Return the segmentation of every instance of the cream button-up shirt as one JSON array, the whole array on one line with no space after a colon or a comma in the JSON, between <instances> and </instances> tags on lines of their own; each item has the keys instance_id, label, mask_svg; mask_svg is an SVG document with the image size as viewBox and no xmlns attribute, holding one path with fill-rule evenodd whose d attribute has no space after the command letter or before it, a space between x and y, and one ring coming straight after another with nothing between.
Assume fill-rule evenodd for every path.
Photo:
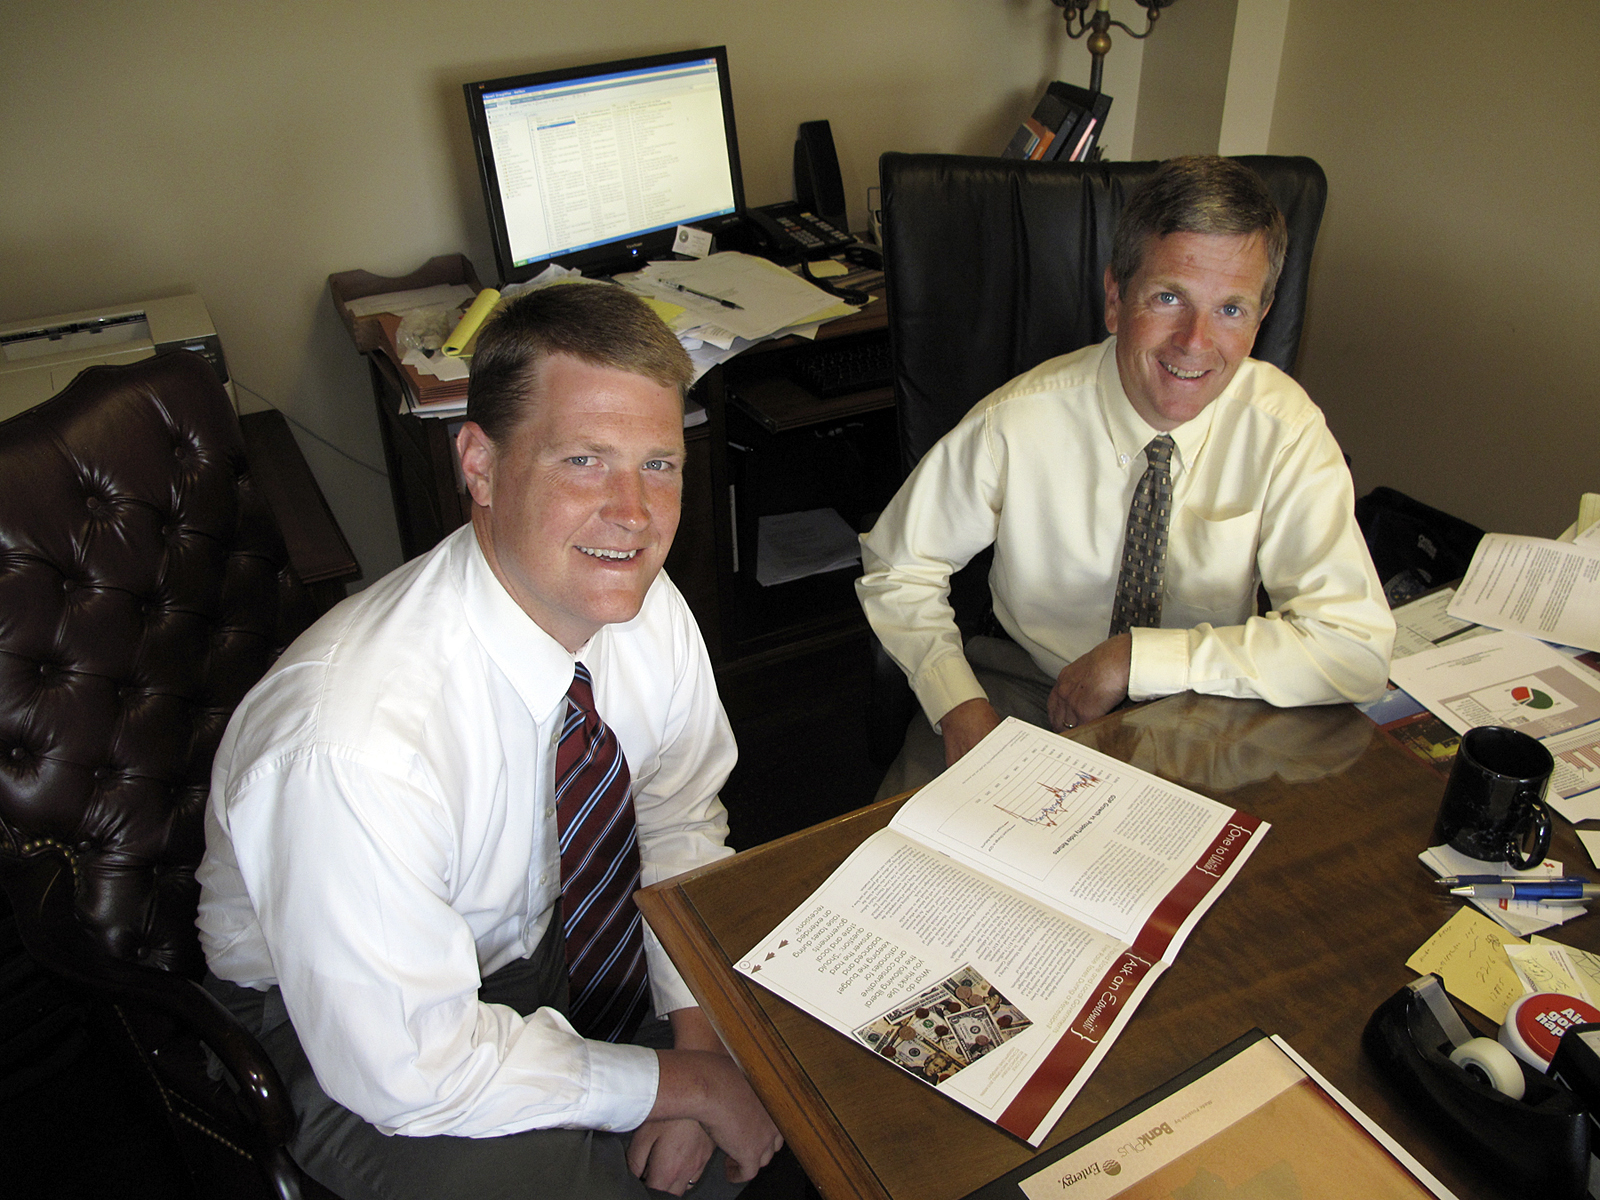
<instances>
[{"instance_id":1,"label":"cream button-up shirt","mask_svg":"<svg viewBox=\"0 0 1600 1200\"><path fill-rule=\"evenodd\" d=\"M982 401L924 457L862 543L865 573L856 586L864 611L887 651L906 673L930 722L983 692L967 662L948 602L948 577L991 543L996 551L989 581L996 617L1043 671L1052 676L1107 637L1130 499L1146 466L1143 448L1158 433L1140 418L1122 390L1112 339L1037 366ZM1173 433L1173 505L1164 582L1162 628L1133 630L1130 696L1143 699L1184 691L1263 699L1284 706L1368 699L1384 687L1395 626L1354 516L1352 479L1321 413L1290 377L1268 364L1246 359L1222 396ZM1272 610L1256 616L1257 583L1266 586Z\"/></svg>"}]
</instances>

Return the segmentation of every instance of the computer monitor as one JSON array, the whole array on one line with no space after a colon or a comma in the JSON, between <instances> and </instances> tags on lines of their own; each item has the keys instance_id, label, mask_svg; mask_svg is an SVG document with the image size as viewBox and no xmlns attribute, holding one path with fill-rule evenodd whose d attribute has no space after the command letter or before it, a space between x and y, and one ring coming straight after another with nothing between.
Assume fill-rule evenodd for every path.
<instances>
[{"instance_id":1,"label":"computer monitor","mask_svg":"<svg viewBox=\"0 0 1600 1200\"><path fill-rule=\"evenodd\" d=\"M595 275L635 268L669 252L677 225L734 216L743 210L743 193L725 47L720 46L465 84L465 91L500 277L505 284L529 279L551 261Z\"/></svg>"}]
</instances>

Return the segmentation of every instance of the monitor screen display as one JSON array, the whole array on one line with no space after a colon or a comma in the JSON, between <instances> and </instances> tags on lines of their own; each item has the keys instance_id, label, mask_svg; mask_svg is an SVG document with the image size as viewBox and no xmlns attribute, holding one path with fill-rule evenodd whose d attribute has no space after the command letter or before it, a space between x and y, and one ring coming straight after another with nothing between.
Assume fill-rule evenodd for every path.
<instances>
[{"instance_id":1,"label":"monitor screen display","mask_svg":"<svg viewBox=\"0 0 1600 1200\"><path fill-rule=\"evenodd\" d=\"M744 207L725 47L716 47L467 84L465 89L500 276L505 283L529 279L551 260L592 273L629 269L668 252L677 225L734 214Z\"/></svg>"}]
</instances>

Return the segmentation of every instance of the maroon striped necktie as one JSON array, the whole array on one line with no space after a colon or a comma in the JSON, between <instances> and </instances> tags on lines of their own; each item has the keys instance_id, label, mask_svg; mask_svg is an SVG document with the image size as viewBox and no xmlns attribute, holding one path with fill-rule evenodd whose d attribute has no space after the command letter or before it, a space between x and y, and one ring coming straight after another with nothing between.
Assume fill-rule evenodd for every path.
<instances>
[{"instance_id":1,"label":"maroon striped necktie","mask_svg":"<svg viewBox=\"0 0 1600 1200\"><path fill-rule=\"evenodd\" d=\"M565 943L570 985L569 1018L584 1037L616 1041L632 1035L643 1015L649 987L643 951L642 918L632 897L640 884L640 862L629 770L618 739L596 711L590 673L580 661L567 694L569 708L557 748L556 785Z\"/></svg>"}]
</instances>

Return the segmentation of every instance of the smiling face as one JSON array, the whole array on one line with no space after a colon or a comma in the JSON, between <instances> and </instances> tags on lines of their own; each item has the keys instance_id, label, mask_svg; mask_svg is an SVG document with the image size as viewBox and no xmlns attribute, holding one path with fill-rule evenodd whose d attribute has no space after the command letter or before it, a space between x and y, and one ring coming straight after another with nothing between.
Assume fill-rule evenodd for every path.
<instances>
[{"instance_id":1,"label":"smiling face","mask_svg":"<svg viewBox=\"0 0 1600 1200\"><path fill-rule=\"evenodd\" d=\"M1222 393L1249 352L1266 309L1261 299L1269 265L1262 235L1212 234L1179 232L1147 240L1142 262L1125 289L1118 289L1109 267L1106 274L1106 327L1117 336L1116 357L1122 386L1137 413L1153 428L1167 432L1193 418Z\"/></svg>"},{"instance_id":2,"label":"smiling face","mask_svg":"<svg viewBox=\"0 0 1600 1200\"><path fill-rule=\"evenodd\" d=\"M679 522L684 454L681 399L678 389L627 371L595 365L561 352L543 359L527 413L498 446L474 422L464 425L456 441L473 506L473 525L488 563L509 594L537 624L570 651L580 648L601 626L633 619L664 562Z\"/></svg>"}]
</instances>

